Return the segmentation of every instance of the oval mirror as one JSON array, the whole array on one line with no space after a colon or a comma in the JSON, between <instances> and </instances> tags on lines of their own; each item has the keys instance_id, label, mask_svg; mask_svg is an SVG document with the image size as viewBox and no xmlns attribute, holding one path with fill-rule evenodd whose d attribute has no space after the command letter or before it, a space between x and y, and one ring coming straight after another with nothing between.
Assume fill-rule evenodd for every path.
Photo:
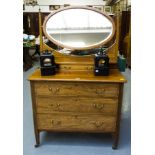
<instances>
[{"instance_id":1,"label":"oval mirror","mask_svg":"<svg viewBox=\"0 0 155 155\"><path fill-rule=\"evenodd\" d=\"M61 9L54 12L49 15L45 20L43 25L43 29L44 33L48 39L57 45L63 48L66 48L72 50L86 50L95 48L100 47L105 44L109 42L113 37L115 32L115 26L112 18L109 16L95 9L87 7L67 7L62 9Z\"/></svg>"}]
</instances>

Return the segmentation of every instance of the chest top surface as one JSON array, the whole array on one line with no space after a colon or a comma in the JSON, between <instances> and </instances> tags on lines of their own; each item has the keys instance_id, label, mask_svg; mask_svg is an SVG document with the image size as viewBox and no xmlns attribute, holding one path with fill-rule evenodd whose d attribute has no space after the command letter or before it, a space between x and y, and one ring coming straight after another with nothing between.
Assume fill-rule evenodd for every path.
<instances>
[{"instance_id":1,"label":"chest top surface","mask_svg":"<svg viewBox=\"0 0 155 155\"><path fill-rule=\"evenodd\" d=\"M109 76L96 76L92 73L91 72L89 73L88 71L88 73L80 71L76 72L60 72L55 75L49 76L41 76L40 69L36 69L33 74L29 76L28 80L33 81L70 81L77 82L75 81L80 82L104 82L111 83L109 82L123 83L127 82L127 81L124 76L120 73L118 69L110 69L110 73Z\"/></svg>"}]
</instances>

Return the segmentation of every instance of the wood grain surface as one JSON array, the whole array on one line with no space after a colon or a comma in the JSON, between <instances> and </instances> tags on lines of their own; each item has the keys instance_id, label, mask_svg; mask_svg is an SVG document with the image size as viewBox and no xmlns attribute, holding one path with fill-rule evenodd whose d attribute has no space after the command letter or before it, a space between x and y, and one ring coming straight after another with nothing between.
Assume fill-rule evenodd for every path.
<instances>
[{"instance_id":1,"label":"wood grain surface","mask_svg":"<svg viewBox=\"0 0 155 155\"><path fill-rule=\"evenodd\" d=\"M93 96L102 97L118 97L119 84L113 84L107 83L109 84L98 83L94 83L86 82L88 83L82 82L75 82L77 83L71 82L56 82L58 81L52 82L46 82L43 81L39 82L35 82L35 91L37 96L48 96L46 97L55 96L85 96L89 97Z\"/></svg>"},{"instance_id":2,"label":"wood grain surface","mask_svg":"<svg viewBox=\"0 0 155 155\"><path fill-rule=\"evenodd\" d=\"M100 98L96 98L88 97L90 98L74 97L70 97L66 96L68 97L50 97L52 98L44 97L37 97L36 99L37 109L37 113L44 114L56 112L70 112L85 113L98 114L105 115L116 116L117 112L118 100L117 98L105 99Z\"/></svg>"},{"instance_id":3,"label":"wood grain surface","mask_svg":"<svg viewBox=\"0 0 155 155\"><path fill-rule=\"evenodd\" d=\"M49 130L49 128L52 132L52 130L65 131L70 131L74 130L79 131L88 131L113 132L115 131L116 117L108 117L100 115L86 115L70 114L64 114L56 113L54 114L39 114L37 115L38 123L38 129L44 130L42 129Z\"/></svg>"},{"instance_id":4,"label":"wood grain surface","mask_svg":"<svg viewBox=\"0 0 155 155\"><path fill-rule=\"evenodd\" d=\"M87 72L81 71L73 71L69 73L67 72L59 72L55 75L49 76L41 76L40 69L38 69L30 76L29 76L28 80L33 81L33 80L36 81L66 81L83 82L98 82L115 83L123 83L127 82L125 78L118 70L119 69L110 69L110 71L109 76L95 76L92 72L92 71L85 73Z\"/></svg>"}]
</instances>

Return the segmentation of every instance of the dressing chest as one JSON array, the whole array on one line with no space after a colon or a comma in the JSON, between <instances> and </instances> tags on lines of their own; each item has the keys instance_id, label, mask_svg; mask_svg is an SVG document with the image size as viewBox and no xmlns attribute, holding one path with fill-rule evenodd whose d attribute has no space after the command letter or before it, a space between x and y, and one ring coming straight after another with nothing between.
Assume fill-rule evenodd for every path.
<instances>
[{"instance_id":1,"label":"dressing chest","mask_svg":"<svg viewBox=\"0 0 155 155\"><path fill-rule=\"evenodd\" d=\"M110 133L113 137L114 140L111 148L116 149L118 144L120 122L123 90L123 86L126 80L122 74L118 71L116 63L117 63L118 47L118 35L119 25L117 20L113 21L110 17L92 8L82 7L69 7L67 8L61 9L49 15L45 20L43 26L41 20L41 13L39 13L40 46L40 51L48 50L51 51L55 59L56 64L59 64L59 69L55 75L46 76L42 76L39 68L28 78L30 82L31 88L32 104L33 112L34 128L36 140L36 146L40 145L40 140L39 135L41 131L62 132L79 132L102 133ZM47 38L55 44L64 48L68 48L72 50L76 53L76 50L84 50L93 49L99 47L101 47L110 41L113 37L116 39L114 45L109 48L107 52L109 59L109 76L94 76L94 54L89 54L86 56L80 55L72 55L71 51L65 51L66 53L55 50L42 42L42 27ZM54 24L53 20L57 22L56 18L51 18L59 13L63 15L63 11L68 13L63 16L59 16L60 22L66 19L65 23L69 23L64 25L62 22L61 28L52 27ZM75 22L73 14L78 12L78 16L81 16L79 21L66 28L65 26L70 23L70 14L73 18L74 23ZM84 17L83 21L90 20L90 17L93 17L90 25L85 25L82 28L80 23L83 17ZM97 27L93 26L97 19L102 22ZM104 66L104 60L101 61L101 66ZM62 20L62 17L66 15L68 15ZM81 40L83 41L84 46L81 44ZM70 39L70 47L69 44L68 39ZM115 26L117 31L115 33Z\"/></svg>"},{"instance_id":2,"label":"dressing chest","mask_svg":"<svg viewBox=\"0 0 155 155\"><path fill-rule=\"evenodd\" d=\"M122 99L123 83L126 82L125 78L121 75L117 69L110 69L110 75L106 77L100 77L95 76L90 72L87 73L83 72L73 72L67 73L63 71L55 75L51 76L41 76L39 68L29 78L30 82L32 95L33 115L35 132L36 140L36 146L40 144L39 135L40 131L77 132L99 132L103 133L107 132L112 134L114 139L113 148L117 147L119 133L119 129L121 110Z\"/></svg>"}]
</instances>

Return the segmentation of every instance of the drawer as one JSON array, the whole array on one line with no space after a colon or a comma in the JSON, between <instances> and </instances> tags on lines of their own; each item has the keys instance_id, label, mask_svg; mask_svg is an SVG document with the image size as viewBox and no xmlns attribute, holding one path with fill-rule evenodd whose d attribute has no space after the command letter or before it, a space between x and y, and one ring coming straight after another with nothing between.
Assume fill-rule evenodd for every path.
<instances>
[{"instance_id":1,"label":"drawer","mask_svg":"<svg viewBox=\"0 0 155 155\"><path fill-rule=\"evenodd\" d=\"M48 114L38 114L37 117L38 125L38 129L41 130L45 130L68 131L83 131L105 132L114 132L115 130L116 122L116 118L111 116L107 117L103 117L102 115L78 115L74 114L70 115L64 114L52 114L54 115Z\"/></svg>"},{"instance_id":2,"label":"drawer","mask_svg":"<svg viewBox=\"0 0 155 155\"><path fill-rule=\"evenodd\" d=\"M87 98L69 97L49 97L51 98L45 97L37 97L36 101L37 105L37 113L43 113L62 112L70 112L89 113L97 113L111 115L115 116L117 111L118 99L111 99L93 98Z\"/></svg>"},{"instance_id":3,"label":"drawer","mask_svg":"<svg viewBox=\"0 0 155 155\"><path fill-rule=\"evenodd\" d=\"M118 97L119 84L108 84L100 83L82 82L35 82L35 91L36 95L45 96L86 96L90 97L94 96L107 97Z\"/></svg>"},{"instance_id":4,"label":"drawer","mask_svg":"<svg viewBox=\"0 0 155 155\"><path fill-rule=\"evenodd\" d=\"M94 65L79 65L75 64L77 65L60 65L60 70L70 71L71 70L84 70L88 71L91 70L92 71L94 67L92 66Z\"/></svg>"}]
</instances>

